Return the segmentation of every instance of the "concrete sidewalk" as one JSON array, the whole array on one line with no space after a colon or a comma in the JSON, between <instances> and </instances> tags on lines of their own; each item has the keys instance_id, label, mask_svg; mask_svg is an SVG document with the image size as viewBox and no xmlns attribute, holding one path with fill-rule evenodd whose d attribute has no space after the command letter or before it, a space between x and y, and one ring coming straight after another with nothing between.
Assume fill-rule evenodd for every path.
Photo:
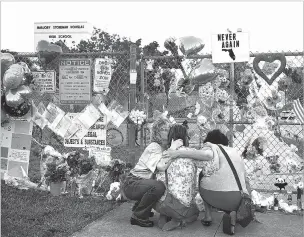
<instances>
[{"instance_id":1,"label":"concrete sidewalk","mask_svg":"<svg viewBox=\"0 0 304 237\"><path fill-rule=\"evenodd\" d=\"M157 226L150 228L144 228L137 226L131 226L130 221L132 203L123 203L120 207L108 213L101 219L89 225L77 233L75 233L70 237L130 237L134 236L147 237L160 237L164 236L169 237L213 237L214 235L218 237L229 236L222 232L222 225L219 227L223 213L214 212L214 219L213 224L209 227L204 226L198 221L191 224L182 229L177 229L172 231L166 232L161 231ZM303 237L303 216L282 214L278 212L274 212L270 213L257 213L257 218L262 224L254 222L244 229L238 225L236 227L236 234L233 236L260 237L268 237L272 236L281 237ZM157 214L151 219L156 223L158 216ZM203 213L200 214L199 220L200 220Z\"/></svg>"}]
</instances>

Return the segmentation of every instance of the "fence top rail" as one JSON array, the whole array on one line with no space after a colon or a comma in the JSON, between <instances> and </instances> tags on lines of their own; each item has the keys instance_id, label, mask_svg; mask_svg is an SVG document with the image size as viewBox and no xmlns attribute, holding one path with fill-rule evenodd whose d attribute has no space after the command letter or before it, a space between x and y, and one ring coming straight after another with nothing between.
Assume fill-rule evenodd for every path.
<instances>
[{"instance_id":1,"label":"fence top rail","mask_svg":"<svg viewBox=\"0 0 304 237\"><path fill-rule=\"evenodd\" d=\"M61 57L70 56L90 56L94 57L99 56L115 56L126 55L130 53L126 51L124 52L94 52L76 53L64 53L60 54ZM13 56L26 57L38 57L38 53L36 52L19 52Z\"/></svg>"},{"instance_id":2,"label":"fence top rail","mask_svg":"<svg viewBox=\"0 0 304 237\"><path fill-rule=\"evenodd\" d=\"M197 59L212 58L212 54L206 54L202 55L197 55L185 57L186 56L143 56L142 59L169 59L178 58L193 59ZM300 51L293 52L289 51L290 52L276 52L260 53L256 53L250 52L250 57L255 57L261 55L270 56L276 54L282 54L285 56L304 56L304 52L300 52Z\"/></svg>"}]
</instances>

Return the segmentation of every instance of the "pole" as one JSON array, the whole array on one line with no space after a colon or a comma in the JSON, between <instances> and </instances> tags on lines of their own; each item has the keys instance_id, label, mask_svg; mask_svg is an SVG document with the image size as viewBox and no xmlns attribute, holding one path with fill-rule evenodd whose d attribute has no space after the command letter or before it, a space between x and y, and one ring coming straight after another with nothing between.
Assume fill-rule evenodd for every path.
<instances>
[{"instance_id":1,"label":"pole","mask_svg":"<svg viewBox=\"0 0 304 237\"><path fill-rule=\"evenodd\" d=\"M234 126L233 121L233 117L234 113L233 111L234 93L235 93L234 89L235 85L234 84L235 78L234 67L234 63L231 63L230 66L230 102L229 125L229 130L230 134L229 143L230 147L233 147L233 140L234 136L233 129Z\"/></svg>"},{"instance_id":2,"label":"pole","mask_svg":"<svg viewBox=\"0 0 304 237\"><path fill-rule=\"evenodd\" d=\"M133 44L130 47L130 77L129 96L129 112L133 109L135 108L136 98L136 79L137 75L136 70L136 46L137 45ZM130 152L131 163L135 164L135 133L136 127L135 129L136 124L131 123L129 126L128 140L129 144ZM134 81L135 78L135 83Z\"/></svg>"}]
</instances>

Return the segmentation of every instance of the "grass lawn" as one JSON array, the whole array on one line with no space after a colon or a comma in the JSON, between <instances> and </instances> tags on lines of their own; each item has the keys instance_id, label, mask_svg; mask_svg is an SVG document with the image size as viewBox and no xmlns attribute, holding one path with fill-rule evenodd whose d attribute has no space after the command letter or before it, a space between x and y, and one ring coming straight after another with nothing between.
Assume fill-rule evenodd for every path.
<instances>
[{"instance_id":1,"label":"grass lawn","mask_svg":"<svg viewBox=\"0 0 304 237\"><path fill-rule=\"evenodd\" d=\"M51 193L34 190L21 190L5 185L3 181L1 184L1 193L2 197L1 204L1 237L27 237L69 236L84 227L88 224L101 217L106 213L121 204L112 201L108 201L101 197L84 197L82 200L77 197L62 196L58 197L51 196Z\"/></svg>"},{"instance_id":2,"label":"grass lawn","mask_svg":"<svg viewBox=\"0 0 304 237\"><path fill-rule=\"evenodd\" d=\"M1 181L1 208L2 212L1 221L1 236L6 237L65 237L70 236L92 222L101 217L106 213L120 205L120 203L109 201L102 197L93 197L91 196L80 199L78 197L64 196L57 197L53 196L48 192L36 190L20 190L16 188L5 185L4 181ZM39 183L41 177L40 172L40 160L41 148L32 141L31 153L30 158L28 175L31 181L35 183ZM135 162L142 152L137 148L134 152L130 152L127 146L112 148L112 159L120 159L124 161L134 163L133 156L135 155ZM53 144L54 148L63 153L64 147L51 138L49 144ZM109 181L104 184L109 187ZM104 187L105 191L110 188ZM73 151L67 149L65 152Z\"/></svg>"}]
</instances>

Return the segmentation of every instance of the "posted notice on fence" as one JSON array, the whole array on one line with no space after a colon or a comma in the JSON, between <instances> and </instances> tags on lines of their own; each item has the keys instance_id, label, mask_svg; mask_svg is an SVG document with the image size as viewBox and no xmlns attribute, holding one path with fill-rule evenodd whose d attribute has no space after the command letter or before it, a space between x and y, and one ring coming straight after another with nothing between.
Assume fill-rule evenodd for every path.
<instances>
[{"instance_id":1,"label":"posted notice on fence","mask_svg":"<svg viewBox=\"0 0 304 237\"><path fill-rule=\"evenodd\" d=\"M34 81L34 83L37 87L37 90L41 92L42 93L54 93L56 90L56 72L52 70L48 70L46 71L38 71L32 72Z\"/></svg>"},{"instance_id":2,"label":"posted notice on fence","mask_svg":"<svg viewBox=\"0 0 304 237\"><path fill-rule=\"evenodd\" d=\"M244 62L248 62L250 58L249 39L249 33L244 32L228 33L221 33L212 35L212 63L225 63Z\"/></svg>"},{"instance_id":3,"label":"posted notice on fence","mask_svg":"<svg viewBox=\"0 0 304 237\"><path fill-rule=\"evenodd\" d=\"M64 141L64 146L69 147L88 147L86 148L93 147L104 147L106 144L106 116L102 115L101 115L95 124L91 126L86 135L81 139L80 139L75 135L74 135L69 138L65 138ZM79 117L79 113L69 113L67 114L72 122L73 124L73 120L78 118Z\"/></svg>"},{"instance_id":4,"label":"posted notice on fence","mask_svg":"<svg viewBox=\"0 0 304 237\"><path fill-rule=\"evenodd\" d=\"M103 166L107 166L110 165L111 159L111 147L108 147L104 146L106 147L94 148L89 149L89 154L90 156L94 156L96 161L97 165Z\"/></svg>"},{"instance_id":5,"label":"posted notice on fence","mask_svg":"<svg viewBox=\"0 0 304 237\"><path fill-rule=\"evenodd\" d=\"M94 80L94 84L93 88L94 92L100 93L107 94L109 90L109 86L112 74L111 61L111 59L105 58L96 58L95 61Z\"/></svg>"},{"instance_id":6,"label":"posted notice on fence","mask_svg":"<svg viewBox=\"0 0 304 237\"><path fill-rule=\"evenodd\" d=\"M61 59L59 63L59 86L60 104L89 104L91 100L91 63L92 63L90 59L83 59L76 58L72 59Z\"/></svg>"}]
</instances>

